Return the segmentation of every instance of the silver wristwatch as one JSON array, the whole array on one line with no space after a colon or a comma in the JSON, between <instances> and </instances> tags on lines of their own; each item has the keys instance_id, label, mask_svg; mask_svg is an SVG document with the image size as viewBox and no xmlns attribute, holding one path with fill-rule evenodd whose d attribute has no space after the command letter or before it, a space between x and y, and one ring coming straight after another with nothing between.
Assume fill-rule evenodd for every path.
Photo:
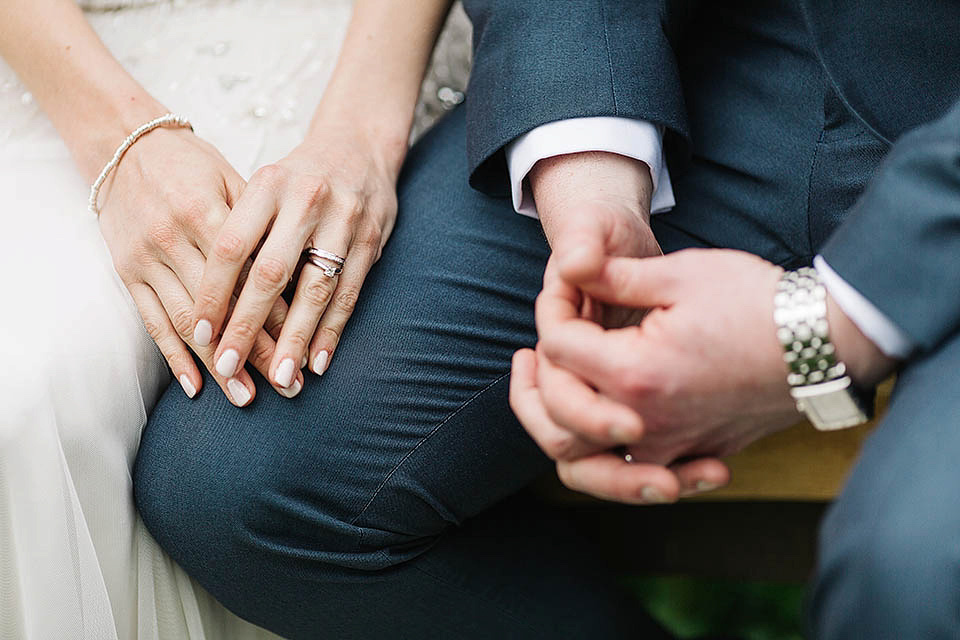
<instances>
[{"instance_id":1,"label":"silver wristwatch","mask_svg":"<svg viewBox=\"0 0 960 640\"><path fill-rule=\"evenodd\" d=\"M777 326L777 337L784 348L783 358L789 369L787 379L798 410L805 415L818 430L837 430L862 424L870 418L867 404L854 387L843 362L837 361L834 346L830 341L826 313L826 290L817 271L810 267L785 272L778 284L775 296L774 320Z\"/></svg>"}]
</instances>

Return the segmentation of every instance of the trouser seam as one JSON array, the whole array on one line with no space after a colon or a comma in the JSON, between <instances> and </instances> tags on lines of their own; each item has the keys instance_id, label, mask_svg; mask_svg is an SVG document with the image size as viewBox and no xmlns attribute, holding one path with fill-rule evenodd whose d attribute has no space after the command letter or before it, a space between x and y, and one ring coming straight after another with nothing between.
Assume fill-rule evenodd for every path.
<instances>
[{"instance_id":1,"label":"trouser seam","mask_svg":"<svg viewBox=\"0 0 960 640\"><path fill-rule=\"evenodd\" d=\"M436 426L402 457L400 461L391 469L380 483L370 498L357 515L349 523L355 527L360 519L373 503L386 485L396 473L413 454L451 420L455 417L481 396L509 375L509 371L502 374L481 389L468 399Z\"/></svg>"}]
</instances>

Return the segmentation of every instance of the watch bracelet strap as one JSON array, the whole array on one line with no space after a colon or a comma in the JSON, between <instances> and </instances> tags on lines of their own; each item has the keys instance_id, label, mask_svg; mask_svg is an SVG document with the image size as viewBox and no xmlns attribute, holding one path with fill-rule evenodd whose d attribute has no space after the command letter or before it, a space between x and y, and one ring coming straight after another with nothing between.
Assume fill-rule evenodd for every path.
<instances>
[{"instance_id":1,"label":"watch bracelet strap","mask_svg":"<svg viewBox=\"0 0 960 640\"><path fill-rule=\"evenodd\" d=\"M846 375L846 365L837 359L834 346L829 337L829 328L826 318L826 305L827 291L817 270L811 267L805 267L792 271L786 271L778 282L775 298L774 320L777 326L777 337L784 350L783 358L789 372L787 378L791 387L799 387L827 382L841 378ZM872 419L874 412L875 388L863 389L851 384L848 390L853 394L868 417Z\"/></svg>"},{"instance_id":2,"label":"watch bracelet strap","mask_svg":"<svg viewBox=\"0 0 960 640\"><path fill-rule=\"evenodd\" d=\"M789 369L788 382L792 387L827 382L846 375L846 366L837 360L834 347L829 338L829 330L826 318L826 290L816 270L809 266L798 270L785 272L778 283L774 300L775 304L774 320L777 326L777 337L784 349L783 358Z\"/></svg>"}]
</instances>

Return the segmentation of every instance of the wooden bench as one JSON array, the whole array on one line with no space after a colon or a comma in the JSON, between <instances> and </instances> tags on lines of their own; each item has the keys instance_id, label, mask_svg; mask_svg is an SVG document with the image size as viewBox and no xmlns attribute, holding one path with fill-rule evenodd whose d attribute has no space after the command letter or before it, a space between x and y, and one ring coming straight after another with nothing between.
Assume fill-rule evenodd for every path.
<instances>
[{"instance_id":1,"label":"wooden bench","mask_svg":"<svg viewBox=\"0 0 960 640\"><path fill-rule=\"evenodd\" d=\"M564 505L598 547L610 549L625 570L793 581L805 580L814 563L817 525L828 503L839 493L864 441L876 424L875 420L858 428L820 433L806 422L759 441L728 460L734 478L729 486L715 492L683 500L680 504L654 507L628 507L599 501L563 488L552 474L532 490L538 499ZM892 388L892 379L880 387L876 415L883 416Z\"/></svg>"}]
</instances>

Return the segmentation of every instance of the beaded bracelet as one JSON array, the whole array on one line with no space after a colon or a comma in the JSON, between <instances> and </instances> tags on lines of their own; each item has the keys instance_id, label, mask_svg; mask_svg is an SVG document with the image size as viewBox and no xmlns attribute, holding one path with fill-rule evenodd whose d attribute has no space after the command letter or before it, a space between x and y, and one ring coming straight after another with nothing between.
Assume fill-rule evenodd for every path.
<instances>
[{"instance_id":1,"label":"beaded bracelet","mask_svg":"<svg viewBox=\"0 0 960 640\"><path fill-rule=\"evenodd\" d=\"M193 132L193 126L185 117L170 113L152 120L135 129L122 143L117 149L112 158L103 169L91 187L88 205L89 212L99 217L98 197L101 187L110 173L116 168L126 151L141 137L159 127L173 127L188 128Z\"/></svg>"}]
</instances>

